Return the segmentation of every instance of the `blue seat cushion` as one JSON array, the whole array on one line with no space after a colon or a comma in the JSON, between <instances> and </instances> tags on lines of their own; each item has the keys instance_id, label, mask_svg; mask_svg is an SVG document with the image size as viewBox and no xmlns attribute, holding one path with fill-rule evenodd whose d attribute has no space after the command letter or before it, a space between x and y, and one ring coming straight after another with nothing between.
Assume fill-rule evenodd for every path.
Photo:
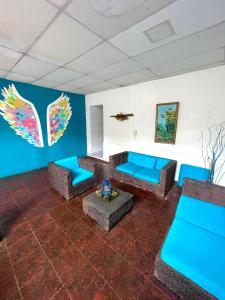
<instances>
[{"instance_id":1,"label":"blue seat cushion","mask_svg":"<svg viewBox=\"0 0 225 300\"><path fill-rule=\"evenodd\" d=\"M154 169L156 164L156 157L155 157L148 155L132 152L128 152L128 162L131 162L139 166L144 167L151 169Z\"/></svg>"},{"instance_id":2,"label":"blue seat cushion","mask_svg":"<svg viewBox=\"0 0 225 300\"><path fill-rule=\"evenodd\" d=\"M178 183L178 185L182 187L183 186L183 182L184 178L189 178L195 180L208 180L209 176L209 170L205 168L194 166L190 165L182 164L180 168Z\"/></svg>"},{"instance_id":3,"label":"blue seat cushion","mask_svg":"<svg viewBox=\"0 0 225 300\"><path fill-rule=\"evenodd\" d=\"M72 171L78 168L79 168L79 164L78 160L76 156L72 157L70 157L68 158L55 161L55 165L56 164L63 167L70 169Z\"/></svg>"},{"instance_id":4,"label":"blue seat cushion","mask_svg":"<svg viewBox=\"0 0 225 300\"><path fill-rule=\"evenodd\" d=\"M80 183L93 177L94 176L93 172L87 170L82 168L75 168L77 169L73 170L72 175L72 184L73 186Z\"/></svg>"},{"instance_id":5,"label":"blue seat cushion","mask_svg":"<svg viewBox=\"0 0 225 300\"><path fill-rule=\"evenodd\" d=\"M160 180L160 171L156 170L154 170L146 168L141 168L141 169L136 172L135 171L134 177L138 178L139 179L147 181L151 183L158 184Z\"/></svg>"},{"instance_id":6,"label":"blue seat cushion","mask_svg":"<svg viewBox=\"0 0 225 300\"><path fill-rule=\"evenodd\" d=\"M159 171L167 165L170 161L169 159L162 158L158 157L156 163L155 170L159 170Z\"/></svg>"},{"instance_id":7,"label":"blue seat cushion","mask_svg":"<svg viewBox=\"0 0 225 300\"><path fill-rule=\"evenodd\" d=\"M225 237L225 207L217 205L197 199L188 196L182 195L180 198L176 213L176 217L189 222L193 224L204 228L212 232Z\"/></svg>"},{"instance_id":8,"label":"blue seat cushion","mask_svg":"<svg viewBox=\"0 0 225 300\"><path fill-rule=\"evenodd\" d=\"M132 176L134 175L134 173L140 169L140 166L135 165L135 164L130 162L126 162L126 163L119 165L116 167L116 171L117 169L118 171L126 173Z\"/></svg>"},{"instance_id":9,"label":"blue seat cushion","mask_svg":"<svg viewBox=\"0 0 225 300\"><path fill-rule=\"evenodd\" d=\"M225 299L225 261L224 257L225 249L225 238L219 235L214 234L208 231L179 219L175 219L173 222L163 246L161 253L161 257L163 261L176 270L213 295L219 299Z\"/></svg>"}]
</instances>

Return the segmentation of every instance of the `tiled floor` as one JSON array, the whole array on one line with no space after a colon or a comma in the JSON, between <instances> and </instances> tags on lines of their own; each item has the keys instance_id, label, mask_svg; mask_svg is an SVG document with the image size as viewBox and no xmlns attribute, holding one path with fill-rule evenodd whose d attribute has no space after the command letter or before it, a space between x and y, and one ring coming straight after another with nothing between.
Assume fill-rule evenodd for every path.
<instances>
[{"instance_id":1,"label":"tiled floor","mask_svg":"<svg viewBox=\"0 0 225 300\"><path fill-rule=\"evenodd\" d=\"M6 237L0 244L0 299L20 299L35 300L58 299L62 300L71 299L87 300L134 299L146 300L153 299L178 299L178 297L161 284L153 277L154 261L169 225L173 218L179 196L179 192L175 185L167 200L159 200L153 194L119 183L115 185L134 194L135 204L132 211L108 233L82 212L82 197L76 197L71 202L67 202L56 192L49 188L46 169L37 171L5 179L0 181L0 221L4 219L9 226L5 227Z\"/></svg>"}]
</instances>

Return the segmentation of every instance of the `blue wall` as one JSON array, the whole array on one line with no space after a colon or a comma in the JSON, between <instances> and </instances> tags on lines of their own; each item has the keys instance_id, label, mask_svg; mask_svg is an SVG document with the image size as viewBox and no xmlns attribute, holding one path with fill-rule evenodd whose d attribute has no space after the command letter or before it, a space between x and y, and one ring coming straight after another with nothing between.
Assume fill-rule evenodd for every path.
<instances>
[{"instance_id":1,"label":"blue wall","mask_svg":"<svg viewBox=\"0 0 225 300\"><path fill-rule=\"evenodd\" d=\"M15 134L14 130L10 128L8 124L0 114L0 178L25 172L47 166L48 162L74 155L86 155L87 151L86 136L85 96L77 94L65 92L66 95L70 98L70 102L72 109L72 116L65 132L63 136L59 139L57 143L49 147L47 140L47 134L46 113L48 104L52 102L58 98L62 92L57 90L40 87L30 84L8 81L10 80L0 79L0 89L14 83L15 86L20 95L34 104L40 119L44 141L44 148L38 148L28 143L26 140ZM0 93L0 98L2 101L3 97Z\"/></svg>"}]
</instances>

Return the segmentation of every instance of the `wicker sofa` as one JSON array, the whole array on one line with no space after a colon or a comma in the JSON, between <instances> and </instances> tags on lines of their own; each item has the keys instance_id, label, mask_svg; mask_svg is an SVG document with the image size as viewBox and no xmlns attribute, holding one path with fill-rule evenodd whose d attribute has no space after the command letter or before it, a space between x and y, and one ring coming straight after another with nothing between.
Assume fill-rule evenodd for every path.
<instances>
[{"instance_id":1,"label":"wicker sofa","mask_svg":"<svg viewBox=\"0 0 225 300\"><path fill-rule=\"evenodd\" d=\"M200 181L185 179L181 197L180 198L175 217L156 260L154 274L156 278L160 280L183 299L225 299L225 197L225 187L215 185Z\"/></svg>"},{"instance_id":2,"label":"wicker sofa","mask_svg":"<svg viewBox=\"0 0 225 300\"><path fill-rule=\"evenodd\" d=\"M176 168L177 162L173 160L132 152L125 151L125 152L120 153L110 156L110 173L112 178L118 181L124 182L155 193L160 197L164 197L168 191L174 183L174 179Z\"/></svg>"},{"instance_id":3,"label":"wicker sofa","mask_svg":"<svg viewBox=\"0 0 225 300\"><path fill-rule=\"evenodd\" d=\"M98 184L98 175L97 177L98 172L94 161L90 162L91 161L84 158L70 157L68 158L48 163L48 172L50 185L63 196L68 200L82 193Z\"/></svg>"}]
</instances>

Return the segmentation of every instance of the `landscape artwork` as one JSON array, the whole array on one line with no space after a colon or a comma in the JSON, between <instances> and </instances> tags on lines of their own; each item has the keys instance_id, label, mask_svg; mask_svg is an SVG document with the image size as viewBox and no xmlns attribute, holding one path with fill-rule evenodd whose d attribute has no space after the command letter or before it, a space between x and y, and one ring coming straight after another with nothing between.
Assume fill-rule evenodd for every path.
<instances>
[{"instance_id":1,"label":"landscape artwork","mask_svg":"<svg viewBox=\"0 0 225 300\"><path fill-rule=\"evenodd\" d=\"M156 143L160 143L175 144L176 136L176 132L177 122L178 116L179 102L172 102L170 103L165 103L157 104L156 112L156 116L155 137L155 141Z\"/></svg>"}]
</instances>

